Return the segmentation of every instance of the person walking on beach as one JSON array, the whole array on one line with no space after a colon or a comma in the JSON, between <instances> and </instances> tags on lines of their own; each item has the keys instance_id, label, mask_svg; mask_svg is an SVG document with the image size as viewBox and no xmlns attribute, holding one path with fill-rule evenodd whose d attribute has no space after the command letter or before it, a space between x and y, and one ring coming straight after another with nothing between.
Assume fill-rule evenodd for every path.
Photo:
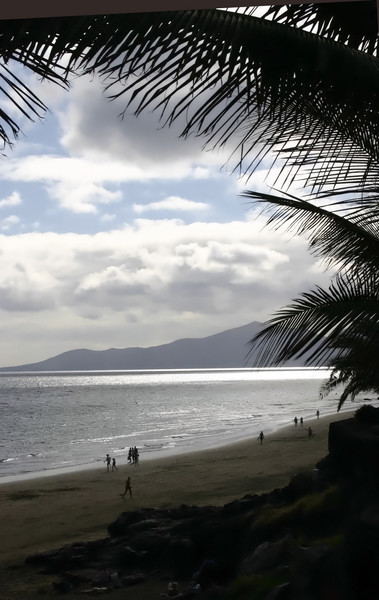
<instances>
[{"instance_id":1,"label":"person walking on beach","mask_svg":"<svg viewBox=\"0 0 379 600\"><path fill-rule=\"evenodd\" d=\"M107 470L108 473L110 471L111 463L111 458L109 454L107 454L105 459L104 462L106 462Z\"/></svg>"},{"instance_id":2,"label":"person walking on beach","mask_svg":"<svg viewBox=\"0 0 379 600\"><path fill-rule=\"evenodd\" d=\"M297 426L298 422L298 418L295 416L294 421L295 426Z\"/></svg>"},{"instance_id":3,"label":"person walking on beach","mask_svg":"<svg viewBox=\"0 0 379 600\"><path fill-rule=\"evenodd\" d=\"M316 416L318 420L319 419L320 413L318 409L316 412Z\"/></svg>"},{"instance_id":4,"label":"person walking on beach","mask_svg":"<svg viewBox=\"0 0 379 600\"><path fill-rule=\"evenodd\" d=\"M120 495L124 500L126 495L128 491L130 495L130 498L132 498L132 493L131 480L130 476L129 476L126 481L125 485L125 489L123 494L120 494Z\"/></svg>"},{"instance_id":5,"label":"person walking on beach","mask_svg":"<svg viewBox=\"0 0 379 600\"><path fill-rule=\"evenodd\" d=\"M308 430L308 437L311 438L312 438L313 434L313 431L311 427L309 427Z\"/></svg>"},{"instance_id":6,"label":"person walking on beach","mask_svg":"<svg viewBox=\"0 0 379 600\"><path fill-rule=\"evenodd\" d=\"M303 417L301 417L300 420L300 425L303 426Z\"/></svg>"},{"instance_id":7,"label":"person walking on beach","mask_svg":"<svg viewBox=\"0 0 379 600\"><path fill-rule=\"evenodd\" d=\"M112 466L111 470L113 471L118 470L117 466L116 465L116 459L114 458L112 458Z\"/></svg>"},{"instance_id":8,"label":"person walking on beach","mask_svg":"<svg viewBox=\"0 0 379 600\"><path fill-rule=\"evenodd\" d=\"M263 431L261 431L258 437L259 441L260 439L260 444L262 445L264 437Z\"/></svg>"},{"instance_id":9,"label":"person walking on beach","mask_svg":"<svg viewBox=\"0 0 379 600\"><path fill-rule=\"evenodd\" d=\"M137 465L139 462L139 452L136 446L134 446L132 450L132 461L134 465Z\"/></svg>"}]
</instances>

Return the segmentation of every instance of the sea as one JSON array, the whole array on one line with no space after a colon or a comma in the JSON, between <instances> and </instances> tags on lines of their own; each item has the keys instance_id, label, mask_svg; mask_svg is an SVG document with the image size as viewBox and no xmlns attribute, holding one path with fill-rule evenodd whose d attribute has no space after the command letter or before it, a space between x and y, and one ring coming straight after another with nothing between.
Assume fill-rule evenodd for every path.
<instances>
[{"instance_id":1,"label":"sea","mask_svg":"<svg viewBox=\"0 0 379 600\"><path fill-rule=\"evenodd\" d=\"M126 464L129 446L137 446L141 461L222 446L244 439L257 436L261 430L268 433L293 423L294 416L303 417L305 423L319 411L321 416L336 413L340 389L327 396L320 394L321 385L329 376L328 369L295 368L257 369L234 369L62 372L24 372L0 374L0 483L26 478L100 466L108 453L115 458L118 466ZM365 395L345 403L343 410L354 410L365 403L377 404L376 398Z\"/></svg>"}]
</instances>

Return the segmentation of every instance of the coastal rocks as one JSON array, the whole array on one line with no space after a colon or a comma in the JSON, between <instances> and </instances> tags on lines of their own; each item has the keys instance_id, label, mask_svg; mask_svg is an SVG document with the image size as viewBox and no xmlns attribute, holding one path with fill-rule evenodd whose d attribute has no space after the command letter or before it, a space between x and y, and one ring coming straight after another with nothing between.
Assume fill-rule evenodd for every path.
<instances>
[{"instance_id":1,"label":"coastal rocks","mask_svg":"<svg viewBox=\"0 0 379 600\"><path fill-rule=\"evenodd\" d=\"M317 544L310 547L302 547L298 548L291 566L291 577L292 593L294 598L302 598L306 599L321 598L331 598L338 600L348 597L346 586L346 575L342 568L340 556L336 550L327 544Z\"/></svg>"},{"instance_id":2,"label":"coastal rocks","mask_svg":"<svg viewBox=\"0 0 379 600\"><path fill-rule=\"evenodd\" d=\"M134 511L127 511L122 513L116 520L108 526L108 532L113 537L121 536L134 531L130 528L134 525L135 529L148 529L159 523L162 524L162 520L179 521L196 517L204 517L217 512L217 508L212 506L205 507L181 505L180 507L173 509L146 508Z\"/></svg>"},{"instance_id":3,"label":"coastal rocks","mask_svg":"<svg viewBox=\"0 0 379 600\"><path fill-rule=\"evenodd\" d=\"M379 583L377 575L379 571L379 490L371 484L350 491L349 513L344 532L345 540L345 551L347 568L350 574L352 587L358 592L364 592L364 597L379 597Z\"/></svg>"},{"instance_id":4,"label":"coastal rocks","mask_svg":"<svg viewBox=\"0 0 379 600\"><path fill-rule=\"evenodd\" d=\"M93 559L106 548L109 538L105 538L99 540L81 543L75 543L50 552L41 552L27 557L26 563L36 566L43 566L52 571L62 571L88 564Z\"/></svg>"},{"instance_id":5,"label":"coastal rocks","mask_svg":"<svg viewBox=\"0 0 379 600\"><path fill-rule=\"evenodd\" d=\"M240 566L239 573L241 575L248 575L266 572L277 568L281 565L286 564L293 558L294 546L293 539L286 537L278 541L272 542L267 541L262 543L254 550L252 554L245 557Z\"/></svg>"},{"instance_id":6,"label":"coastal rocks","mask_svg":"<svg viewBox=\"0 0 379 600\"><path fill-rule=\"evenodd\" d=\"M354 418L333 422L329 426L328 446L329 450L329 462L335 473L341 478L352 478L356 481L369 481L374 479L379 482L379 471L377 467L379 463L379 408L366 405L357 410Z\"/></svg>"},{"instance_id":7,"label":"coastal rocks","mask_svg":"<svg viewBox=\"0 0 379 600\"><path fill-rule=\"evenodd\" d=\"M265 599L266 600L292 600L293 596L292 591L291 583L287 582L285 583L275 587L271 592L269 592Z\"/></svg>"},{"instance_id":8,"label":"coastal rocks","mask_svg":"<svg viewBox=\"0 0 379 600\"><path fill-rule=\"evenodd\" d=\"M283 569L287 561L288 539L278 542L261 540L254 532L255 515L265 506L280 506L288 504L304 490L304 486L295 482L285 488L274 490L270 494L250 495L222 506L194 506L182 505L174 509L148 508L124 512L108 527L109 537L93 542L71 544L57 550L31 556L26 560L29 564L44 568L46 572L52 573L64 578L68 572L72 578L99 586L101 577L95 574L106 569L106 573L117 572L121 581L131 581L134 577L139 581L157 572L170 574L171 578L190 581L198 571L206 558L215 562L214 575L217 586L225 587L236 576L242 563L248 572L264 571L270 567Z\"/></svg>"},{"instance_id":9,"label":"coastal rocks","mask_svg":"<svg viewBox=\"0 0 379 600\"><path fill-rule=\"evenodd\" d=\"M304 513L299 511L299 499L314 512L317 505L324 506L323 513L335 523L334 513L325 512L327 505L333 512L340 509L331 502L333 495L321 494L317 502L312 499L312 494L300 495L312 489L312 474L297 476L286 488L261 495L250 495L221 507L207 507L183 506L170 510L151 508L125 512L109 527L110 536L94 542L72 544L55 551L42 553L29 557L28 562L60 578L56 591L66 589L67 582L76 590L89 592L101 589L105 592L141 582L151 577L177 581L183 586L199 585L204 599L208 593L223 599L227 590L237 582L251 586L251 598L258 597L262 600L310 600L327 597L334 585L343 590L343 577L339 575L342 562L338 562L338 553L327 544L309 547L301 546L297 540L297 533L284 533L288 528L290 532L295 515L297 532L302 525L298 518ZM356 518L361 527L376 527L378 520L377 505L357 502ZM263 527L258 521L263 511L272 521L272 525ZM277 514L284 520L281 527L273 526L277 521ZM336 591L333 596L334 600L341 598Z\"/></svg>"}]
</instances>

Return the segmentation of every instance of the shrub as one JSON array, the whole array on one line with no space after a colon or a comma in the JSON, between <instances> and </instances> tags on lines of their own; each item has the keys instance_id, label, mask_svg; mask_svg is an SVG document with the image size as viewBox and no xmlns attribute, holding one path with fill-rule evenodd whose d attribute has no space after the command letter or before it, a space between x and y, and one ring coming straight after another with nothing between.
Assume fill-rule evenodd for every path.
<instances>
[{"instance_id":1,"label":"shrub","mask_svg":"<svg viewBox=\"0 0 379 600\"><path fill-rule=\"evenodd\" d=\"M254 525L254 530L263 530L268 534L274 532L283 531L289 529L304 533L311 534L315 531L319 536L320 532L335 530L335 526L340 523L343 512L343 505L341 496L338 488L333 486L324 491L307 495L297 501L293 504L280 507L266 506L257 518Z\"/></svg>"},{"instance_id":2,"label":"shrub","mask_svg":"<svg viewBox=\"0 0 379 600\"><path fill-rule=\"evenodd\" d=\"M230 587L226 596L227 600L259 600L266 597L268 592L277 586L289 580L285 575L276 573L264 573L266 574L261 574L246 576L241 576L235 579Z\"/></svg>"}]
</instances>

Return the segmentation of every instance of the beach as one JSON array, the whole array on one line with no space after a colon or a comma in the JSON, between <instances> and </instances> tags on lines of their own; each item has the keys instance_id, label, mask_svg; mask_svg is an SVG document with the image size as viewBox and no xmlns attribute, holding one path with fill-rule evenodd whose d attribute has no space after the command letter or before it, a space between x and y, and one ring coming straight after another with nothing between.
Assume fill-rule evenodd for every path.
<instances>
[{"instance_id":1,"label":"beach","mask_svg":"<svg viewBox=\"0 0 379 600\"><path fill-rule=\"evenodd\" d=\"M147 507L171 507L183 504L194 505L222 505L248 494L259 494L287 485L291 477L299 472L313 468L316 462L328 454L328 430L329 422L349 418L353 412L338 413L306 421L303 428L300 424L286 427L266 435L262 444L254 437L223 447L159 459L142 461L138 465L120 464L117 471L107 473L106 466L64 474L0 484L0 512L2 527L0 551L0 561L2 565L22 561L30 554L53 549L74 541L98 539L107 536L107 527L124 511ZM133 497L121 497L127 476L131 477ZM307 437L309 425L315 434L311 438Z\"/></svg>"}]
</instances>

